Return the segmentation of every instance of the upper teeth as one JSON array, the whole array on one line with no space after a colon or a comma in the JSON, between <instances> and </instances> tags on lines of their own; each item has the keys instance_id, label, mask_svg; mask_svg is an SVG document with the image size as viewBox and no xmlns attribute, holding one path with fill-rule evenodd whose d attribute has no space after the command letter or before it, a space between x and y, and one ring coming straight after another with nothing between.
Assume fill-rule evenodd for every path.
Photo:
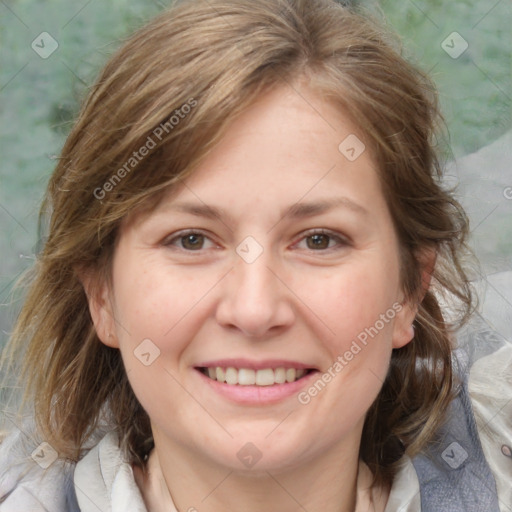
<instances>
[{"instance_id":1,"label":"upper teeth","mask_svg":"<svg viewBox=\"0 0 512 512\"><path fill-rule=\"evenodd\" d=\"M257 370L242 368L238 369L233 367L221 368L223 367L207 367L207 373L210 378L231 385L251 385L268 386L276 384L282 384L286 382L293 382L305 375L306 370L302 369L288 368L281 367L274 369L269 368Z\"/></svg>"}]
</instances>

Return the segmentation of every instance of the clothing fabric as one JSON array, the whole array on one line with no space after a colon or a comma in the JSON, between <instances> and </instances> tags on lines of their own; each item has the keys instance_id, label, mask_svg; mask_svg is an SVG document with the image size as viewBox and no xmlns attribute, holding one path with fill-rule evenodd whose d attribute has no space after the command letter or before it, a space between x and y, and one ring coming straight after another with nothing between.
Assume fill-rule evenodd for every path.
<instances>
[{"instance_id":1,"label":"clothing fabric","mask_svg":"<svg viewBox=\"0 0 512 512\"><path fill-rule=\"evenodd\" d=\"M512 343L492 328L492 311L486 318L476 315L468 326L458 334L458 348L455 353L456 372L463 377L461 390L448 411L448 420L423 453L412 460L404 455L400 469L392 485L385 512L512 512ZM112 432L98 430L92 438L85 456L76 464L57 458L27 424L15 430L0 443L0 512L147 512L143 497L135 480L132 468L119 448L117 436Z\"/></svg>"}]
</instances>

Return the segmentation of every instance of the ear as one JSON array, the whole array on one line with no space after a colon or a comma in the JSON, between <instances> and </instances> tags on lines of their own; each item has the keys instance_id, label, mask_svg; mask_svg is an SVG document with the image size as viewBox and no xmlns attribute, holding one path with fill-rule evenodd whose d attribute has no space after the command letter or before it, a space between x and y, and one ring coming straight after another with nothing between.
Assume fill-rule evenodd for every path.
<instances>
[{"instance_id":1,"label":"ear","mask_svg":"<svg viewBox=\"0 0 512 512\"><path fill-rule=\"evenodd\" d=\"M120 348L116 334L114 313L112 305L111 295L111 291L106 281L98 283L98 277L89 272L79 272L79 278L83 286L88 302L90 314L97 334L102 343L113 348Z\"/></svg>"},{"instance_id":2,"label":"ear","mask_svg":"<svg viewBox=\"0 0 512 512\"><path fill-rule=\"evenodd\" d=\"M418 309L430 286L431 281L437 257L437 253L435 248L430 247L421 251L417 258L420 264L421 279L420 288L415 296L400 303L400 308L395 318L392 344L394 349L401 348L411 341L415 334L413 325Z\"/></svg>"}]
</instances>

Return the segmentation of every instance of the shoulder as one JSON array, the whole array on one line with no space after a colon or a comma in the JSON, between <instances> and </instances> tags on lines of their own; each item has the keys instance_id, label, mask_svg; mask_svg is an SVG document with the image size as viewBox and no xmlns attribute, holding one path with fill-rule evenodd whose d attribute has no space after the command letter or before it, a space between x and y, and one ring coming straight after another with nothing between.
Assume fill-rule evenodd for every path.
<instances>
[{"instance_id":1,"label":"shoulder","mask_svg":"<svg viewBox=\"0 0 512 512\"><path fill-rule=\"evenodd\" d=\"M121 512L147 512L133 474L132 468L119 446L118 438L114 432L97 432L82 458L75 464L61 459L56 451L46 442L38 439L31 424L27 423L21 428L17 428L6 436L0 444L0 512L19 512L23 511L40 512L96 512L100 511Z\"/></svg>"},{"instance_id":2,"label":"shoulder","mask_svg":"<svg viewBox=\"0 0 512 512\"><path fill-rule=\"evenodd\" d=\"M81 512L97 512L97 510L108 510L112 512L124 512L128 509L132 512L147 512L143 499L136 482L132 467L120 447L119 441L115 432L109 432L77 463L74 473L74 480L77 499Z\"/></svg>"},{"instance_id":3,"label":"shoulder","mask_svg":"<svg viewBox=\"0 0 512 512\"><path fill-rule=\"evenodd\" d=\"M481 310L457 336L457 347L454 353L454 369L461 381L459 392L450 406L446 422L423 453L413 459L421 491L421 510L426 512L447 509L464 512L485 510L496 512L507 510L512 499L512 399L512 271L488 277L478 285L482 305Z\"/></svg>"},{"instance_id":4,"label":"shoulder","mask_svg":"<svg viewBox=\"0 0 512 512\"><path fill-rule=\"evenodd\" d=\"M0 445L0 512L18 512L22 511L41 512L80 512L74 494L72 477L74 464L58 458L58 455L49 444L37 438L28 424L24 424L23 428L17 428L4 437Z\"/></svg>"},{"instance_id":5,"label":"shoulder","mask_svg":"<svg viewBox=\"0 0 512 512\"><path fill-rule=\"evenodd\" d=\"M473 329L472 335L466 337L466 351L470 356L470 367L468 379L468 387L473 412L482 448L495 480L498 495L501 503L512 504L512 419L512 271L490 275L480 284L480 294L483 298L481 315L476 318L477 328Z\"/></svg>"},{"instance_id":6,"label":"shoulder","mask_svg":"<svg viewBox=\"0 0 512 512\"><path fill-rule=\"evenodd\" d=\"M497 494L501 503L512 505L512 360L512 343L508 342L495 352L484 357L475 362L470 371L469 386L472 407L483 451L495 480Z\"/></svg>"}]
</instances>

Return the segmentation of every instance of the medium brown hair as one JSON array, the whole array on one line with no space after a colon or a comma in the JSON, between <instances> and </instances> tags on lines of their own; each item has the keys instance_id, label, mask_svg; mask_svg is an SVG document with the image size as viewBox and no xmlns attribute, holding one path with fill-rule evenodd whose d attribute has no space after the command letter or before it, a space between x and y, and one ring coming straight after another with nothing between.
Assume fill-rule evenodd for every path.
<instances>
[{"instance_id":1,"label":"medium brown hair","mask_svg":"<svg viewBox=\"0 0 512 512\"><path fill-rule=\"evenodd\" d=\"M378 167L380 180L399 240L402 284L406 297L419 303L413 342L393 351L388 376L376 401L367 413L359 455L373 471L377 483L391 483L397 462L404 452L412 456L420 451L438 427L454 393L450 333L455 324L444 319L438 300L442 294L459 299L459 321L467 319L473 299L460 258L466 248L467 220L459 204L439 183L442 175L433 138L439 118L435 92L430 80L403 59L395 41L377 22L331 0L191 0L178 2L131 37L109 61L87 98L66 143L50 181L41 218L50 210L48 239L30 275L30 288L3 361L5 368L23 355L23 383L26 401L34 404L37 425L61 456L76 460L105 410L132 461L141 462L152 445L149 418L132 392L119 352L101 343L94 329L79 273L93 272L99 280L108 279L120 224L130 213L154 206L165 191L189 175L220 139L231 121L269 88L304 82L314 93L350 117L360 129ZM423 298L420 254L427 248L438 253L431 286ZM159 127L163 130L155 148L143 159L127 167L135 151L145 145ZM170 123L176 110L189 113Z\"/></svg>"}]
</instances>

